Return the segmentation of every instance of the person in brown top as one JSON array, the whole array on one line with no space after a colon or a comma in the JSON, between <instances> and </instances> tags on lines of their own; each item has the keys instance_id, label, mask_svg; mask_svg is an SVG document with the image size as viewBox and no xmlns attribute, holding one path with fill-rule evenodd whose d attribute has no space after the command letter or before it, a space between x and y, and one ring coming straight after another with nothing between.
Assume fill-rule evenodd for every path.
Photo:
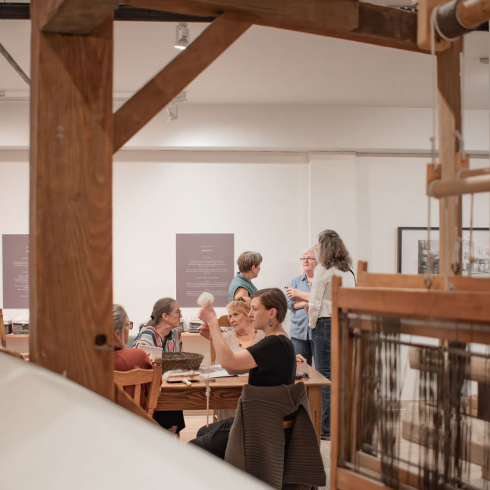
<instances>
[{"instance_id":1,"label":"person in brown top","mask_svg":"<svg viewBox=\"0 0 490 490\"><path fill-rule=\"evenodd\" d=\"M152 364L148 355L145 351L138 349L129 349L125 347L129 339L129 330L132 329L133 323L129 319L125 310L121 305L113 304L115 348L115 370L124 372L136 369L152 369ZM142 385L140 404L146 410L146 399L148 391L148 384ZM123 388L132 398L134 395L135 386L126 386Z\"/></svg>"}]
</instances>

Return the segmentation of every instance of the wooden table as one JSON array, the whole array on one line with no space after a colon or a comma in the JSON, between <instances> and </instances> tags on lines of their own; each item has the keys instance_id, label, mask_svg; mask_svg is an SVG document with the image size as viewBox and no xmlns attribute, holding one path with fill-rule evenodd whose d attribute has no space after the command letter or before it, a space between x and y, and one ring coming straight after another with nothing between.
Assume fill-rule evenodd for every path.
<instances>
[{"instance_id":1,"label":"wooden table","mask_svg":"<svg viewBox=\"0 0 490 490\"><path fill-rule=\"evenodd\" d=\"M160 396L158 400L156 410L206 410L206 388L204 382L196 382L190 387L182 383L168 383L164 381ZM248 383L248 376L239 376L237 377L215 378L215 382L211 382L210 409L236 409L244 385ZM304 382L306 386L312 420L319 439L321 435L321 387L330 386L331 382L307 364L297 364L297 373L308 372L310 377L299 380Z\"/></svg>"}]
</instances>

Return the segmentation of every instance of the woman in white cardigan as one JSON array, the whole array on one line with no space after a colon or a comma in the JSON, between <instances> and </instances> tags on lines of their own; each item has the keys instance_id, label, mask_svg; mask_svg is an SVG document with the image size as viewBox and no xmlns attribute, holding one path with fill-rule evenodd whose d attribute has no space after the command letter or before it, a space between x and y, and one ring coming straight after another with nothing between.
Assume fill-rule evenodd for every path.
<instances>
[{"instance_id":1,"label":"woman in white cardigan","mask_svg":"<svg viewBox=\"0 0 490 490\"><path fill-rule=\"evenodd\" d=\"M324 230L319 234L316 252L318 264L315 270L310 293L310 297L308 306L309 326L312 330L312 336L315 364L316 369L325 377L331 379L331 349L332 279L333 275L342 276L342 287L355 287L355 281L354 274L351 269L352 262L347 249L338 234L332 230ZM323 439L330 439L330 387L322 387L322 422L321 431Z\"/></svg>"}]
</instances>

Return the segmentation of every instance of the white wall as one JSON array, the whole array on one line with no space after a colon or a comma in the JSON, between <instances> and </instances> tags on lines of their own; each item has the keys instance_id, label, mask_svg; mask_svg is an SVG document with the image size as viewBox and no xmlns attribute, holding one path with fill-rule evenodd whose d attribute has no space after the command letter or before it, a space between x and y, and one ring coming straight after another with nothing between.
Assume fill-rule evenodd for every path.
<instances>
[{"instance_id":1,"label":"white wall","mask_svg":"<svg viewBox=\"0 0 490 490\"><path fill-rule=\"evenodd\" d=\"M175 234L180 233L235 233L235 257L245 250L257 250L264 256L260 275L254 282L258 288L273 286L282 287L301 271L299 258L307 242L307 156L235 153L204 153L182 154L171 152L121 152L114 163L114 300L126 306L134 321L148 320L154 301L163 296L175 296ZM197 314L197 309L185 308L184 317Z\"/></svg>"},{"instance_id":2,"label":"white wall","mask_svg":"<svg viewBox=\"0 0 490 490\"><path fill-rule=\"evenodd\" d=\"M430 148L430 138L432 130L432 113L430 109L333 106L277 105L201 105L184 103L179 105L179 119L170 123L166 121L166 112L162 112L129 141L127 147L139 148L186 149L268 150L289 151L293 150L309 152L313 151L410 150L426 150ZM27 102L0 102L0 148L22 147L27 148L29 144L29 106ZM466 150L489 152L489 112L485 110L464 111L465 144Z\"/></svg>"},{"instance_id":3,"label":"white wall","mask_svg":"<svg viewBox=\"0 0 490 490\"><path fill-rule=\"evenodd\" d=\"M175 296L175 233L235 233L235 256L247 249L260 251L265 256L261 274L255 281L258 287L283 286L300 271L299 257L302 250L314 242L319 231L326 228L336 229L344 239L355 262L360 259L368 261L370 271L396 273L396 231L398 226L426 226L427 200L425 193L425 158L405 157L362 157L351 154L248 152L181 152L127 151L118 153L114 163L114 301L125 305L135 323L146 320L156 299L164 295ZM4 151L0 153L0 180L3 184L0 217L0 234L28 233L28 152ZM474 227L487 227L489 222L489 197L484 194L475 196ZM437 202L433 202L432 225L438 226ZM489 166L487 160L472 159L471 167ZM469 224L469 207L465 198L464 209L464 226ZM197 310L185 310L186 317L194 315ZM15 316L22 311L7 311L7 316Z\"/></svg>"},{"instance_id":4,"label":"white wall","mask_svg":"<svg viewBox=\"0 0 490 490\"><path fill-rule=\"evenodd\" d=\"M156 298L175 294L175 233L235 233L235 255L246 249L259 250L264 256L263 270L256 281L258 287L283 286L300 272L299 253L314 242L319 231L326 228L336 229L344 239L354 260L367 260L372 272L396 272L396 227L401 226L426 226L425 166L429 159L417 157L416 153L429 147L431 112L425 109L276 106L182 106L178 121L167 123L161 114L132 140L127 148L116 155L114 166L114 301L125 305L135 323L146 320ZM28 195L29 175L27 151L6 151L28 146L28 104L2 102L0 106L0 234L28 232ZM466 149L475 152L488 152L488 111L466 111ZM477 195L475 199L475 226L487 227L489 222L489 195ZM372 156L369 152L399 153L413 151L413 156ZM471 167L488 166L488 160L471 159ZM438 226L437 202L433 203L432 226ZM469 224L469 209L465 198L464 225ZM156 148L160 151L136 151L136 147ZM184 313L187 318L198 310L188 309ZM22 312L6 311L7 316L16 316ZM0 284L0 306L3 299L2 284ZM169 151L173 147L188 151Z\"/></svg>"}]
</instances>

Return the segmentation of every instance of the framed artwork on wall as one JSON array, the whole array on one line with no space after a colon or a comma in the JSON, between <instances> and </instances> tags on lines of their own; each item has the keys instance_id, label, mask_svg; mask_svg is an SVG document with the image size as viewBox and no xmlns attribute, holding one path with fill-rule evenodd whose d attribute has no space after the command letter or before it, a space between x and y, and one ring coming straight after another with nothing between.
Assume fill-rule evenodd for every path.
<instances>
[{"instance_id":1,"label":"framed artwork on wall","mask_svg":"<svg viewBox=\"0 0 490 490\"><path fill-rule=\"evenodd\" d=\"M427 239L427 228L419 227L400 227L397 229L398 235L397 246L398 250L397 259L397 272L405 274L423 274L427 271L429 247ZM476 277L490 277L489 263L490 257L490 233L489 228L473 228L472 247L470 255L470 229L464 227L462 235L462 275L467 277L470 265L470 256L474 259L471 274ZM430 241L430 252L435 255L432 273L439 274L439 228L431 228Z\"/></svg>"}]
</instances>

